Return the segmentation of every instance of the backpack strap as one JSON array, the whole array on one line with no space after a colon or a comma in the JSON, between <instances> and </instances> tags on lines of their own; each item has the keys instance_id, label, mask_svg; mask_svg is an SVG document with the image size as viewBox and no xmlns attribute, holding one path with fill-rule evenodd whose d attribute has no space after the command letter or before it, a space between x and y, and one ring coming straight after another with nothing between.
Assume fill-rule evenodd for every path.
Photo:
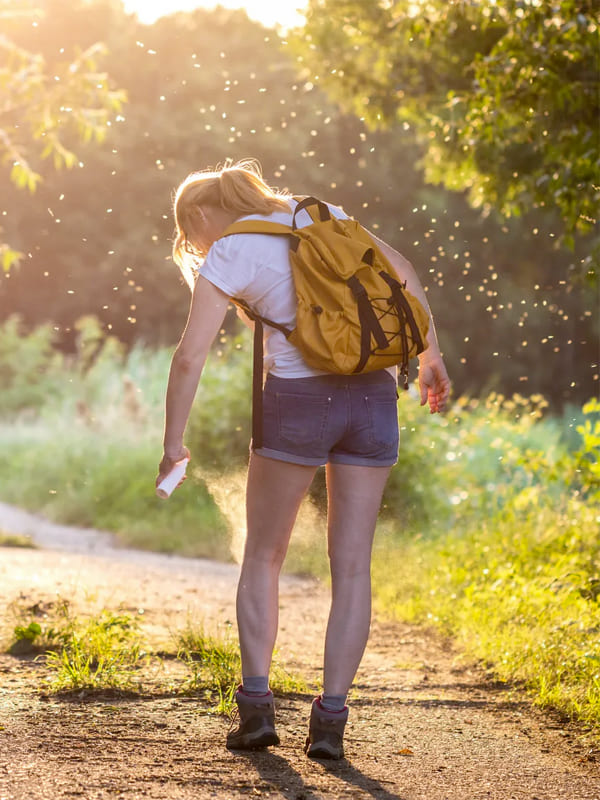
<instances>
[{"instance_id":1,"label":"backpack strap","mask_svg":"<svg viewBox=\"0 0 600 800\"><path fill-rule=\"evenodd\" d=\"M392 291L392 296L398 308L403 310L411 332L411 336L417 348L417 355L421 353L425 350L425 344L422 338L410 304L402 291L406 285L401 283L383 270L380 273L381 277L387 282Z\"/></svg>"},{"instance_id":2,"label":"backpack strap","mask_svg":"<svg viewBox=\"0 0 600 800\"><path fill-rule=\"evenodd\" d=\"M264 356L263 351L263 325L261 319L255 319L254 324L253 359L252 409L252 449L254 450L262 448L263 440L263 360Z\"/></svg>"},{"instance_id":3,"label":"backpack strap","mask_svg":"<svg viewBox=\"0 0 600 800\"><path fill-rule=\"evenodd\" d=\"M226 228L220 238L239 233L256 233L293 236L298 227L296 220L296 215L303 210L307 211L313 222L331 220L331 214L327 205L314 197L293 197L297 204L293 211L292 226L266 220L241 220L233 223ZM318 220L316 211L310 210L315 205L318 212Z\"/></svg>"},{"instance_id":4,"label":"backpack strap","mask_svg":"<svg viewBox=\"0 0 600 800\"><path fill-rule=\"evenodd\" d=\"M377 345L380 349L386 349L389 345L385 334L369 300L366 289L357 277L354 275L346 281L356 300L361 327L360 356L358 364L353 372L357 373L361 372L371 353L371 335L375 338Z\"/></svg>"},{"instance_id":5,"label":"backpack strap","mask_svg":"<svg viewBox=\"0 0 600 800\"><path fill-rule=\"evenodd\" d=\"M292 229L295 231L298 227L296 223L296 216L300 211L305 210L307 211L313 222L319 221L323 222L331 219L331 214L327 205L313 196L309 196L302 199L300 199L293 213L292 224ZM319 220L315 219L316 215L308 210L313 206L317 206L319 216Z\"/></svg>"},{"instance_id":6,"label":"backpack strap","mask_svg":"<svg viewBox=\"0 0 600 800\"><path fill-rule=\"evenodd\" d=\"M235 298L230 298L232 302L244 312L254 323L253 352L252 406L252 450L262 448L263 430L263 360L264 356L263 349L263 325L266 324L280 331L288 338L292 331L284 326L260 315L253 311L245 301Z\"/></svg>"},{"instance_id":7,"label":"backpack strap","mask_svg":"<svg viewBox=\"0 0 600 800\"><path fill-rule=\"evenodd\" d=\"M252 321L256 322L257 320L263 324L265 324L278 330L287 338L291 335L292 330L283 325L258 314L244 301L238 298L229 298L236 306L242 310L245 315L249 317Z\"/></svg>"},{"instance_id":8,"label":"backpack strap","mask_svg":"<svg viewBox=\"0 0 600 800\"><path fill-rule=\"evenodd\" d=\"M280 331L287 337L291 334L291 330L280 324L259 315L245 302L237 298L231 298L232 302L242 310L254 323L253 360L252 407L252 450L262 448L263 429L263 324L268 325ZM242 220L231 224L227 227L220 238L236 234L253 233L288 236L295 238L292 227L280 223L258 220Z\"/></svg>"},{"instance_id":9,"label":"backpack strap","mask_svg":"<svg viewBox=\"0 0 600 800\"><path fill-rule=\"evenodd\" d=\"M231 235L241 233L258 233L276 235L286 235L291 236L294 230L289 226L281 223L259 220L240 220L229 225L222 234L220 238Z\"/></svg>"},{"instance_id":10,"label":"backpack strap","mask_svg":"<svg viewBox=\"0 0 600 800\"><path fill-rule=\"evenodd\" d=\"M398 314L400 319L400 332L404 342L405 359L401 365L401 373L405 389L408 389L408 373L409 369L408 358L409 346L404 321L408 324L413 342L417 345L417 355L424 351L425 346L422 338L411 307L403 292L405 285L393 277L382 269L379 274L388 284L392 292L392 297Z\"/></svg>"}]
</instances>

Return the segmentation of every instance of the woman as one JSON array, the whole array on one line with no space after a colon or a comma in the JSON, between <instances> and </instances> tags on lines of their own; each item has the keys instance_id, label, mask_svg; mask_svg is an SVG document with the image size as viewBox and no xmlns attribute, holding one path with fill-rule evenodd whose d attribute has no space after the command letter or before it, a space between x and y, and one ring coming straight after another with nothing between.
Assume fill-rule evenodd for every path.
<instances>
[{"instance_id":1,"label":"woman","mask_svg":"<svg viewBox=\"0 0 600 800\"><path fill-rule=\"evenodd\" d=\"M251 749L279 744L274 721L274 705L268 679L278 623L278 578L298 510L318 466L326 465L328 500L328 547L332 585L332 599L325 641L323 693L313 701L305 750L310 758L343 758L343 734L348 714L347 695L364 652L369 632L371 608L370 562L374 530L384 487L398 450L396 382L389 369L353 376L330 375L310 368L281 332L265 325L265 373L263 436L261 446L251 451L247 483L247 535L236 600L243 680L235 695L241 724L226 737L230 749ZM184 431L204 364L232 297L241 298L260 315L293 329L296 305L286 237L244 232L219 238L228 226L240 218L265 219L290 225L296 201L267 187L254 162L243 162L216 171L191 174L178 188L174 201L176 233L172 254L193 292L187 325L172 361L167 392L164 449L157 484L188 451L183 442ZM431 319L426 350L420 356L419 380L421 404L429 403L431 413L443 410L451 389ZM387 244L376 240L411 294L419 299L431 317L423 289L411 265ZM346 216L340 209L330 205L330 212L339 219Z\"/></svg>"}]
</instances>

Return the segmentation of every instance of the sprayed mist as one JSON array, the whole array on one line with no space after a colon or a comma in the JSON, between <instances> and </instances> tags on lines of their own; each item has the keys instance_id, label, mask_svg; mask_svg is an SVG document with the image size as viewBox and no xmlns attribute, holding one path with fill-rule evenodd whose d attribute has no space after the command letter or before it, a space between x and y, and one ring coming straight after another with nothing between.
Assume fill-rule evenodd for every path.
<instances>
[{"instance_id":1,"label":"sprayed mist","mask_svg":"<svg viewBox=\"0 0 600 800\"><path fill-rule=\"evenodd\" d=\"M246 534L246 513L245 504L247 468L243 467L224 474L198 467L194 471L194 477L204 482L208 491L228 525L230 541L229 546L232 557L238 565L242 561ZM289 549L284 568L286 572L305 573L321 576L327 572L326 549L326 525L325 516L307 496L301 505L292 535Z\"/></svg>"}]
</instances>

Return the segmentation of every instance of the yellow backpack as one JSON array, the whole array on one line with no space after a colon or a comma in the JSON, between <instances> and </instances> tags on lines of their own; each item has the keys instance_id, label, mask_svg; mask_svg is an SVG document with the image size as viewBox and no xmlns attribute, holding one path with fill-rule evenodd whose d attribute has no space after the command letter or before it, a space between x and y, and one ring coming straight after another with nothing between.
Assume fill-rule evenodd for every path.
<instances>
[{"instance_id":1,"label":"yellow backpack","mask_svg":"<svg viewBox=\"0 0 600 800\"><path fill-rule=\"evenodd\" d=\"M312 196L300 200L294 210L291 226L267 221L247 220L234 223L225 230L223 236L241 233L257 233L289 236L290 242L290 260L297 299L296 327L291 330L274 321L262 317L240 300L232 298L256 324L263 323L281 330L300 351L307 364L316 369L339 374L365 373L399 364L405 388L408 388L408 361L426 349L429 318L423 306L395 276L394 269L364 228L354 219L336 219L325 204ZM302 227L296 225L296 215L304 209L308 210L312 223ZM256 336L255 349L260 345ZM262 330L260 330L262 360Z\"/></svg>"}]
</instances>

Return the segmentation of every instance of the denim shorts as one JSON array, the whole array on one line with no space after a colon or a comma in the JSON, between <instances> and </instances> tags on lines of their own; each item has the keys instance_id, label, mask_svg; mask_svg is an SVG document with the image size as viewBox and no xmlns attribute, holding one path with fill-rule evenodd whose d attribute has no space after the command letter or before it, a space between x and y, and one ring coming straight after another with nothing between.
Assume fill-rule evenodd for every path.
<instances>
[{"instance_id":1,"label":"denim shorts","mask_svg":"<svg viewBox=\"0 0 600 800\"><path fill-rule=\"evenodd\" d=\"M329 463L369 466L391 466L397 462L399 439L396 382L389 372L383 370L359 375L330 375L301 378L285 379L268 374L263 395L263 446L256 451L259 455L296 464L319 466Z\"/></svg>"}]
</instances>

